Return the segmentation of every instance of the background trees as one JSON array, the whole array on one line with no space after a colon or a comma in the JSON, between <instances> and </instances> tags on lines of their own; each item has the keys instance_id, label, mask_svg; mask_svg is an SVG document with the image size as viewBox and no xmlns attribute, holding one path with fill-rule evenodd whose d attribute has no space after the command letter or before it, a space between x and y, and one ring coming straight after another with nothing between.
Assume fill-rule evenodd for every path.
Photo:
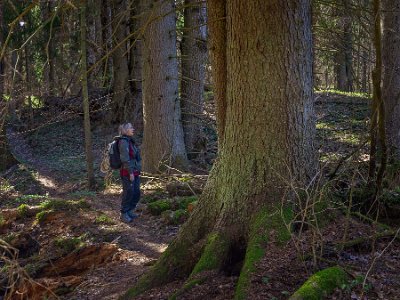
<instances>
[{"instance_id":1,"label":"background trees","mask_svg":"<svg viewBox=\"0 0 400 300\"><path fill-rule=\"evenodd\" d=\"M142 148L147 201L160 199L162 204L176 203L174 197L182 193L201 194L202 187L193 186L191 180L210 176L203 193L189 220L156 265L126 297L179 277L188 279L182 290L222 270L229 275L240 275L235 296L240 299L251 281L249 272L263 255L269 260L271 247L281 252L281 243L290 239L305 258L308 273L326 263L324 249L328 241L323 233L340 240L333 251L339 258L352 231L351 215L356 214L364 220L382 220L398 211L399 179L398 157L399 141L398 26L399 1L360 0L266 1L212 0L207 2L195 0L138 0L22 1L0 1L0 44L1 48L0 73L0 155L5 174L20 175L7 167L15 163L8 160L6 142L20 162L60 180L49 189L51 180L40 178L40 197L61 187L68 198L70 191L90 194L83 185L109 191L105 186L119 178L115 173L100 174L102 151L115 134L119 122L132 122L137 130L137 142ZM341 237L321 227L318 219L333 211L333 217L344 233ZM376 225L378 237L393 236L396 231L383 231ZM22 155L18 149L27 149L36 155ZM3 223L0 214L0 231L14 221ZM117 196L102 194L103 200L114 200ZM43 175L31 174L29 183ZM5 186L0 172L0 191ZM161 217L166 218L176 213L168 212ZM301 263L296 256L292 262L297 265ZM390 160L387 166L386 144ZM305 241L307 236L312 236L312 242ZM359 231L369 237L371 232ZM86 6L86 16L80 12Z\"/></svg>"}]
</instances>

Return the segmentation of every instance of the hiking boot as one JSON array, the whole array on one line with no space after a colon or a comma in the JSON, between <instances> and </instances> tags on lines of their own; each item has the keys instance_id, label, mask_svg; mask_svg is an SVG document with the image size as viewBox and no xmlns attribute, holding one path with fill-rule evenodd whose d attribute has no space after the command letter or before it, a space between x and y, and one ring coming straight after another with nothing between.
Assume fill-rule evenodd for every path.
<instances>
[{"instance_id":1,"label":"hiking boot","mask_svg":"<svg viewBox=\"0 0 400 300\"><path fill-rule=\"evenodd\" d=\"M138 218L138 215L136 213L135 214L133 210L131 210L127 212L128 216L133 220L133 219Z\"/></svg>"},{"instance_id":2,"label":"hiking boot","mask_svg":"<svg viewBox=\"0 0 400 300\"><path fill-rule=\"evenodd\" d=\"M129 223L132 222L132 218L130 217L128 213L121 213L120 218L121 221L125 223Z\"/></svg>"}]
</instances>

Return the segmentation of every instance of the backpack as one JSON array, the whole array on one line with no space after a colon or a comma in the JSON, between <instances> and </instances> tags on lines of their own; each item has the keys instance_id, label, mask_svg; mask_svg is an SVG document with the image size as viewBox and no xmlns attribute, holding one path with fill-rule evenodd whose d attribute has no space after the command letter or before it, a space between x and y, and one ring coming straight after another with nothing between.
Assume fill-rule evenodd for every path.
<instances>
[{"instance_id":1,"label":"backpack","mask_svg":"<svg viewBox=\"0 0 400 300\"><path fill-rule=\"evenodd\" d=\"M119 169L121 168L122 164L120 157L119 146L118 147L120 138L116 138L115 140L108 145L108 149L109 165L111 168L112 169Z\"/></svg>"}]
</instances>

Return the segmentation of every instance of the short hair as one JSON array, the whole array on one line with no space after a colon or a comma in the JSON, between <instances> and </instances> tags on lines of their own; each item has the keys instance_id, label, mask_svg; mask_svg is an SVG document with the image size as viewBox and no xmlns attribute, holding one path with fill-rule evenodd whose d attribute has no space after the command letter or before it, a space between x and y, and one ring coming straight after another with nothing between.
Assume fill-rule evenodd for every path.
<instances>
[{"instance_id":1,"label":"short hair","mask_svg":"<svg viewBox=\"0 0 400 300\"><path fill-rule=\"evenodd\" d=\"M119 126L119 135L124 135L126 134L128 129L131 127L133 127L131 123L127 122L129 123L124 123Z\"/></svg>"}]
</instances>

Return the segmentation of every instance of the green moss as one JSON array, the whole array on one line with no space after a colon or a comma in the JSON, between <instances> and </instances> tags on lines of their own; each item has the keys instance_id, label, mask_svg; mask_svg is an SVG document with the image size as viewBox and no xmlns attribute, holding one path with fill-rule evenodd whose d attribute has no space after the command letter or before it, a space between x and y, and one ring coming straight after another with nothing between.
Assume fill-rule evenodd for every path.
<instances>
[{"instance_id":1,"label":"green moss","mask_svg":"<svg viewBox=\"0 0 400 300\"><path fill-rule=\"evenodd\" d=\"M108 216L104 214L100 214L102 215L96 217L95 222L97 224L102 224L111 225L116 223Z\"/></svg>"},{"instance_id":2,"label":"green moss","mask_svg":"<svg viewBox=\"0 0 400 300\"><path fill-rule=\"evenodd\" d=\"M159 215L164 211L172 209L172 204L170 201L166 200L159 200L148 204L148 208L151 214L154 215Z\"/></svg>"},{"instance_id":3,"label":"green moss","mask_svg":"<svg viewBox=\"0 0 400 300\"><path fill-rule=\"evenodd\" d=\"M37 213L35 218L37 223L39 223L39 224L45 221L48 215L54 211L51 210L43 210Z\"/></svg>"},{"instance_id":4,"label":"green moss","mask_svg":"<svg viewBox=\"0 0 400 300\"><path fill-rule=\"evenodd\" d=\"M220 234L216 233L211 233L208 237L207 243L201 257L195 266L190 276L191 277L203 271L208 270L219 269L223 262L223 258L229 249L229 241Z\"/></svg>"},{"instance_id":5,"label":"green moss","mask_svg":"<svg viewBox=\"0 0 400 300\"><path fill-rule=\"evenodd\" d=\"M317 300L322 299L333 292L335 288L339 287L347 282L348 278L347 274L341 267L335 266L320 271L310 277L289 299L292 300Z\"/></svg>"},{"instance_id":6,"label":"green moss","mask_svg":"<svg viewBox=\"0 0 400 300\"><path fill-rule=\"evenodd\" d=\"M84 200L80 200L76 201L72 200L68 200L68 201L60 199L52 199L45 201L40 204L41 209L46 210L56 210L54 211L73 210L86 209L90 208L90 205Z\"/></svg>"},{"instance_id":7,"label":"green moss","mask_svg":"<svg viewBox=\"0 0 400 300\"><path fill-rule=\"evenodd\" d=\"M257 213L251 226L251 230L243 266L239 278L235 293L235 299L245 299L248 286L249 286L251 274L255 271L257 262L265 255L265 245L268 240L268 234L273 230L276 234L275 238L278 245L282 245L290 239L291 235L286 225L293 219L293 211L289 208L284 208L281 210L276 209L272 210L264 208L258 213ZM275 212L271 214L267 212L271 211Z\"/></svg>"},{"instance_id":8,"label":"green moss","mask_svg":"<svg viewBox=\"0 0 400 300\"><path fill-rule=\"evenodd\" d=\"M27 216L29 211L29 206L25 204L21 204L17 209L18 215L19 218L23 218Z\"/></svg>"}]
</instances>

